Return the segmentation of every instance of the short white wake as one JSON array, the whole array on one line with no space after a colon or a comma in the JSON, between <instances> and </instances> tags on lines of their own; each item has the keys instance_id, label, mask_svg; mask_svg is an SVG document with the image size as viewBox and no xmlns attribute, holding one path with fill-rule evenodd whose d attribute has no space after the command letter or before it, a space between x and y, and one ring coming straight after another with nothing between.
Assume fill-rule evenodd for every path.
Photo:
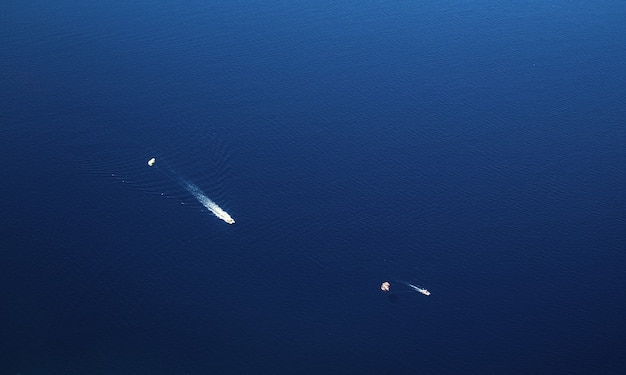
<instances>
[{"instance_id":1,"label":"short white wake","mask_svg":"<svg viewBox=\"0 0 626 375\"><path fill-rule=\"evenodd\" d=\"M427 289L411 284L412 283L403 282L403 283L411 288L416 291L427 296L428 296L431 294Z\"/></svg>"},{"instance_id":2,"label":"short white wake","mask_svg":"<svg viewBox=\"0 0 626 375\"><path fill-rule=\"evenodd\" d=\"M185 181L182 186L188 191L205 207L212 213L217 217L222 220L229 224L234 224L235 220L225 211L203 193L197 186L192 183Z\"/></svg>"},{"instance_id":3,"label":"short white wake","mask_svg":"<svg viewBox=\"0 0 626 375\"><path fill-rule=\"evenodd\" d=\"M180 185L191 194L205 207L215 216L229 224L234 224L235 220L212 200L198 187L194 184L178 176L175 177L171 174L178 175L173 171L167 171L167 169L160 169L165 175ZM155 166L156 158L151 158L147 164L151 167Z\"/></svg>"}]
</instances>

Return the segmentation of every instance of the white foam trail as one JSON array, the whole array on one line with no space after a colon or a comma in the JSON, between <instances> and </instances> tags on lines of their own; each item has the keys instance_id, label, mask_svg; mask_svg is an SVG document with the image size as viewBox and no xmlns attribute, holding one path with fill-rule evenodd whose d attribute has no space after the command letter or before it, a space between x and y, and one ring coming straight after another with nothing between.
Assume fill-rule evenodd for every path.
<instances>
[{"instance_id":1,"label":"white foam trail","mask_svg":"<svg viewBox=\"0 0 626 375\"><path fill-rule=\"evenodd\" d=\"M225 211L209 198L195 185L187 181L183 181L183 185L187 191L188 191L205 207L213 214L220 219L224 221L229 224L234 224L235 220Z\"/></svg>"},{"instance_id":2,"label":"white foam trail","mask_svg":"<svg viewBox=\"0 0 626 375\"><path fill-rule=\"evenodd\" d=\"M405 282L406 285L418 292L424 295L428 296L431 294L427 289Z\"/></svg>"},{"instance_id":3,"label":"white foam trail","mask_svg":"<svg viewBox=\"0 0 626 375\"><path fill-rule=\"evenodd\" d=\"M185 180L179 176L172 170L157 168L160 170L169 178L184 188L190 193L205 207L215 216L229 224L234 224L235 220L225 211L209 198L194 184ZM154 167L157 159L153 157L146 163L150 167Z\"/></svg>"}]
</instances>

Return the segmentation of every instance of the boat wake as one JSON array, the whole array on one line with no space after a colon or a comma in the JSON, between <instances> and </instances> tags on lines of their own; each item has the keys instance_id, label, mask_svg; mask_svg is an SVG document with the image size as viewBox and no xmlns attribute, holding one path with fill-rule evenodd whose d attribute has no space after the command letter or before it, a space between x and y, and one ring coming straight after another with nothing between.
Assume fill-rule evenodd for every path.
<instances>
[{"instance_id":1,"label":"boat wake","mask_svg":"<svg viewBox=\"0 0 626 375\"><path fill-rule=\"evenodd\" d=\"M152 157L147 163L149 167L153 167L163 172L166 176L174 181L181 186L192 195L199 202L215 216L220 219L229 224L234 224L235 220L224 210L216 203L212 200L196 185L179 176L176 172L167 169L167 167L159 168L156 162L156 158Z\"/></svg>"}]
</instances>

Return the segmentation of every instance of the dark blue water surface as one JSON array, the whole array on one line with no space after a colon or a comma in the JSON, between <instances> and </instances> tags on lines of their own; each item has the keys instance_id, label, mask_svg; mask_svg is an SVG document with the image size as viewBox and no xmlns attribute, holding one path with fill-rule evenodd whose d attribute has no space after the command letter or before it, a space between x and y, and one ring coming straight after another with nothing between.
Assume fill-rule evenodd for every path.
<instances>
[{"instance_id":1,"label":"dark blue water surface","mask_svg":"<svg viewBox=\"0 0 626 375\"><path fill-rule=\"evenodd\" d=\"M0 154L1 163L0 374L485 374L626 373L626 31L624 1L321 1L7 1L0 5ZM238 221L231 226L211 215L184 187L183 178L195 184ZM399 279L428 288L433 294L403 293ZM392 281L392 296L379 289L385 279ZM159 170L145 165L155 155Z\"/></svg>"}]
</instances>

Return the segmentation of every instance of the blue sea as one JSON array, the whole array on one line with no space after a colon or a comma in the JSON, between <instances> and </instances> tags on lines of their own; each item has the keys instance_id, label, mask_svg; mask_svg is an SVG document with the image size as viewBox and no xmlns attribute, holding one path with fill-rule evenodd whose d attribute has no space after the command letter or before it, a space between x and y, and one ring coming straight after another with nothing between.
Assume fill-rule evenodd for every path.
<instances>
[{"instance_id":1,"label":"blue sea","mask_svg":"<svg viewBox=\"0 0 626 375\"><path fill-rule=\"evenodd\" d=\"M0 221L0 374L607 374L626 374L626 3L620 0L580 1L389 0L293 1L29 1L5 0L0 6ZM235 219L233 226L219 219L201 202L206 196ZM413 291L405 282L430 290L430 297ZM390 292L380 290L383 281L390 281Z\"/></svg>"}]
</instances>

